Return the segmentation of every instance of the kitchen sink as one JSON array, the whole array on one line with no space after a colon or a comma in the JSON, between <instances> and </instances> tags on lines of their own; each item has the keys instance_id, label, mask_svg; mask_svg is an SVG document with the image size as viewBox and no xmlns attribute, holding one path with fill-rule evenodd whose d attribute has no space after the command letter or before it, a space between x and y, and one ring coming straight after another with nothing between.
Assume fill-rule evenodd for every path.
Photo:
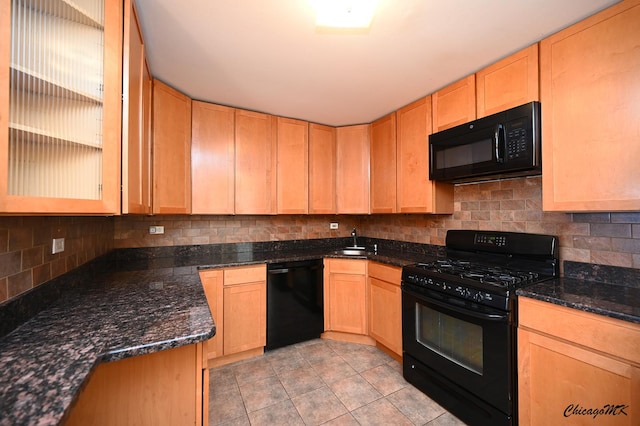
<instances>
[{"instance_id":1,"label":"kitchen sink","mask_svg":"<svg viewBox=\"0 0 640 426\"><path fill-rule=\"evenodd\" d=\"M339 255L356 256L364 256L368 254L367 250L366 249L358 247L359 248L352 248L348 247L343 249L337 250L333 253Z\"/></svg>"}]
</instances>

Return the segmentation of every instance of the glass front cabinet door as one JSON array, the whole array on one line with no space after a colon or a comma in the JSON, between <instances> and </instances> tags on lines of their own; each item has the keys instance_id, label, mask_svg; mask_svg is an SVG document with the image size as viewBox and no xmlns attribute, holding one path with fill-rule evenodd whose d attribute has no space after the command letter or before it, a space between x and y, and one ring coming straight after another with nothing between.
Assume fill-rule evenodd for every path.
<instances>
[{"instance_id":1,"label":"glass front cabinet door","mask_svg":"<svg viewBox=\"0 0 640 426\"><path fill-rule=\"evenodd\" d=\"M123 4L117 0L0 0L0 213L67 214L117 214L120 209L120 174L122 31Z\"/></svg>"}]
</instances>

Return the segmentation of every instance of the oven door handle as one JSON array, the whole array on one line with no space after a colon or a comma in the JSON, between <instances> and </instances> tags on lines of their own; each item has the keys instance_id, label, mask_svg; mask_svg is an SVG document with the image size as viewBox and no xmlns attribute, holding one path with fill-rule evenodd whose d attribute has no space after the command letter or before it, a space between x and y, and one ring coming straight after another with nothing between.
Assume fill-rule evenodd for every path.
<instances>
[{"instance_id":1,"label":"oven door handle","mask_svg":"<svg viewBox=\"0 0 640 426\"><path fill-rule=\"evenodd\" d=\"M425 295L420 295L410 291L411 290L403 289L407 292L413 296L421 300L431 304L436 305L442 308L465 315L484 320L493 321L507 321L509 313L495 313L497 314L479 312L467 309L463 307L456 306L451 304L443 303L434 299L430 297L425 298Z\"/></svg>"}]
</instances>

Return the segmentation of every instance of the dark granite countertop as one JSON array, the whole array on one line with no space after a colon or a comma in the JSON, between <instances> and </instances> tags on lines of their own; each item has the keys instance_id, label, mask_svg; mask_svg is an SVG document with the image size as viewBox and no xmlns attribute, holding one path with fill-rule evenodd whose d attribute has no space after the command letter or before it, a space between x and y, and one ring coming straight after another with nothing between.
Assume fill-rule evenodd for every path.
<instances>
[{"instance_id":1,"label":"dark granite countertop","mask_svg":"<svg viewBox=\"0 0 640 426\"><path fill-rule=\"evenodd\" d=\"M245 247L227 252L225 248L196 246L167 249L160 248L116 250L101 268L84 267L73 273L74 277L57 281L55 288L35 289L30 297L43 306L17 327L5 325L0 336L0 364L2 368L0 379L0 425L55 425L64 420L94 368L101 363L204 341L215 335L215 327L197 271L202 269L329 257L342 257L369 259L399 267L435 256L432 248L415 252L404 252L401 247L390 247L385 251L359 256L335 255L335 250L343 246L343 240L337 246L271 243L266 245L255 244L252 251ZM1 305L0 322L32 308L29 302L18 301L9 308Z\"/></svg>"},{"instance_id":2,"label":"dark granite countertop","mask_svg":"<svg viewBox=\"0 0 640 426\"><path fill-rule=\"evenodd\" d=\"M62 422L94 368L101 363L204 341L215 334L215 326L195 267L179 267L142 270L116 270L96 278L88 278L84 285L62 295L57 301L14 330L0 341L0 363L2 370L0 377L0 425L53 425Z\"/></svg>"},{"instance_id":3,"label":"dark granite countertop","mask_svg":"<svg viewBox=\"0 0 640 426\"><path fill-rule=\"evenodd\" d=\"M587 264L576 262L565 262L565 277L543 282L517 290L517 295L531 298L555 304L622 320L640 324L640 270L629 268L624 268Z\"/></svg>"},{"instance_id":4,"label":"dark granite countertop","mask_svg":"<svg viewBox=\"0 0 640 426\"><path fill-rule=\"evenodd\" d=\"M55 279L17 301L0 305L0 425L55 424L62 422L91 373L98 364L203 341L215 335L215 327L197 271L203 269L330 257L367 259L399 267L418 262L430 261L443 254L441 247L383 240L363 239L368 248L377 243L380 249L377 253L370 251L365 256L344 256L335 251L348 245L349 239L316 240L117 250L101 260L73 271L68 278ZM633 322L640 323L640 284L632 287L590 280L583 264L571 265L569 261L569 276L541 283L516 291L520 295ZM640 271L634 270L620 272L620 268L596 269L591 265L590 274L640 283Z\"/></svg>"}]
</instances>

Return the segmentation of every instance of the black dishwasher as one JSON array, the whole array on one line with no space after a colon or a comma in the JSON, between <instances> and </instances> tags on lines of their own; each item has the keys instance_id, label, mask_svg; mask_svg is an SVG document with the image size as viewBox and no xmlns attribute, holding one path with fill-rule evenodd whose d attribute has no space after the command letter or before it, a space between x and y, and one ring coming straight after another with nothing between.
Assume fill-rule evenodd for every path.
<instances>
[{"instance_id":1,"label":"black dishwasher","mask_svg":"<svg viewBox=\"0 0 640 426\"><path fill-rule=\"evenodd\" d=\"M318 338L324 329L323 302L323 259L314 260L296 261L268 264L267 271L267 339L266 350L270 350L311 339Z\"/></svg>"}]
</instances>

